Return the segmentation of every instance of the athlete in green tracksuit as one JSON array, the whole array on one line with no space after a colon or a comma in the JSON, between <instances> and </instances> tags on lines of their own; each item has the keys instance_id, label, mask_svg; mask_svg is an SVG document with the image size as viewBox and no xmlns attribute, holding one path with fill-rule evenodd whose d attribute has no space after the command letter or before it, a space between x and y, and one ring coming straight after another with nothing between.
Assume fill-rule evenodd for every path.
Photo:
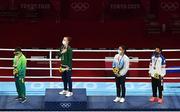
<instances>
[{"instance_id":1,"label":"athlete in green tracksuit","mask_svg":"<svg viewBox=\"0 0 180 112\"><path fill-rule=\"evenodd\" d=\"M14 66L13 73L15 78L15 82L16 88L18 94L17 98L14 99L21 101L19 102L23 103L26 102L26 93L25 84L26 68L27 61L25 56L24 55L21 50L21 48L16 48L14 52L15 55L13 61L13 68Z\"/></svg>"},{"instance_id":2,"label":"athlete in green tracksuit","mask_svg":"<svg viewBox=\"0 0 180 112\"><path fill-rule=\"evenodd\" d=\"M61 95L66 95L64 96L69 97L73 95L72 86L72 78L71 80L72 72L72 62L73 52L71 47L70 46L71 37L64 37L62 43L63 44L60 49L60 52L58 54L60 58L61 56L61 64L63 65L61 65L65 70L64 72L63 70L62 77L64 88L65 89L60 92L58 93Z\"/></svg>"}]
</instances>

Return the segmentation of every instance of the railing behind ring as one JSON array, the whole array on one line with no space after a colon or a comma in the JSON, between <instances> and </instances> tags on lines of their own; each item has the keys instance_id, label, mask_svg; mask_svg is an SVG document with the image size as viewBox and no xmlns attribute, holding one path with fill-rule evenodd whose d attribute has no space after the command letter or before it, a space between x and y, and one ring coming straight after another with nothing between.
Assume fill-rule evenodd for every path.
<instances>
[{"instance_id":1,"label":"railing behind ring","mask_svg":"<svg viewBox=\"0 0 180 112\"><path fill-rule=\"evenodd\" d=\"M48 49L22 49L22 51L31 52L49 52L49 59L35 59L27 58L28 61L49 61L49 68L31 67L27 67L27 70L49 70L49 74L51 74L47 77L48 76L35 77L37 76L27 76L27 78L61 78L52 75L52 70L57 70L60 68L52 68L52 61L60 61L60 59L52 59L52 52L57 52L60 50ZM83 53L94 52L100 53L107 52L117 52L117 50L93 50L87 49L89 50L73 50L73 52L85 52ZM73 61L112 61L112 59L73 59ZM112 70L112 68L73 68L73 70ZM89 78L96 79L111 79L114 77L72 77L75 79L91 79ZM138 52L153 52L154 50L145 49L143 50L127 50L127 52L137 53ZM180 52L180 49L164 49L163 52ZM128 77L128 79L149 79L149 77ZM149 68L129 68L129 70L149 70ZM150 59L129 59L132 61L150 61ZM2 48L1 47L0 52L5 51L9 51L13 52L15 50L13 49L6 49ZM178 58L174 59L166 59L166 61L180 61L180 59ZM13 69L13 67L0 67L0 69L4 69L6 70ZM166 68L166 70L180 70L180 68ZM180 79L180 77L168 77L165 79ZM13 60L13 58L0 58L0 60ZM0 78L13 78L13 76L0 76Z\"/></svg>"}]
</instances>

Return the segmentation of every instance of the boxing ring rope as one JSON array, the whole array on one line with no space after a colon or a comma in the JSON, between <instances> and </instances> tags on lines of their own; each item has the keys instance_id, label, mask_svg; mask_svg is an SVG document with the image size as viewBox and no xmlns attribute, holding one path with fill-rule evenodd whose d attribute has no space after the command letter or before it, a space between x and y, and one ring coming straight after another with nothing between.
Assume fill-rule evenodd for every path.
<instances>
[{"instance_id":1,"label":"boxing ring rope","mask_svg":"<svg viewBox=\"0 0 180 112\"><path fill-rule=\"evenodd\" d=\"M81 50L75 50L77 49L73 50L73 52L117 52L117 50L100 50L102 49L96 50L89 49ZM39 52L37 51L42 52L59 52L59 50L47 49L22 49L22 51L34 51L34 52L36 51ZM127 50L127 52L152 52L155 50L145 49L141 50L137 50L133 49L135 50L131 49L133 50ZM165 50L161 50L164 52L180 52L180 49L163 49ZM14 51L14 49L6 49L0 48L0 51Z\"/></svg>"},{"instance_id":2,"label":"boxing ring rope","mask_svg":"<svg viewBox=\"0 0 180 112\"><path fill-rule=\"evenodd\" d=\"M49 59L35 59L27 58L28 61L49 61L49 68L33 67L27 67L27 70L47 70L51 73L50 74L49 76L26 76L26 78L60 78L62 77L53 76L52 74L52 70L57 70L60 68L52 68L52 61L60 61L60 59L52 59L52 52L57 52L60 50L44 49L22 49L22 51L33 52L49 52ZM93 50L87 49L85 50L73 50L73 52L89 52L93 53L96 52L100 53L105 52L117 52L117 50ZM107 70L112 70L112 68L71 68L74 70L94 70L98 71ZM71 77L74 79L114 79L114 77ZM73 61L113 61L113 59L73 59ZM145 49L143 50L127 50L127 52L135 52L133 53L140 52L153 52L154 50ZM165 52L180 52L180 49L166 49L162 51ZM150 79L150 77L127 77L127 79ZM129 70L142 70L142 71L146 70L146 71L150 69L148 68L129 68ZM150 61L150 59L130 59L130 61ZM0 58L0 60L7 61L11 61L14 59L12 58ZM0 67L0 69L8 70L13 69L13 67ZM180 77L165 77L165 79L180 79ZM14 51L14 49L0 49L0 51ZM180 61L180 59L166 59L166 61ZM166 68L166 70L180 70L180 68ZM13 78L13 76L0 76L0 78Z\"/></svg>"},{"instance_id":3,"label":"boxing ring rope","mask_svg":"<svg viewBox=\"0 0 180 112\"><path fill-rule=\"evenodd\" d=\"M113 61L113 59L73 59L73 61ZM61 61L61 59L35 59L27 58L27 60L32 61ZM132 61L150 61L150 59L129 59ZM11 61L14 59L12 58L0 58L0 60L2 60L7 61L7 60ZM180 61L180 59L166 59L166 61Z\"/></svg>"}]
</instances>

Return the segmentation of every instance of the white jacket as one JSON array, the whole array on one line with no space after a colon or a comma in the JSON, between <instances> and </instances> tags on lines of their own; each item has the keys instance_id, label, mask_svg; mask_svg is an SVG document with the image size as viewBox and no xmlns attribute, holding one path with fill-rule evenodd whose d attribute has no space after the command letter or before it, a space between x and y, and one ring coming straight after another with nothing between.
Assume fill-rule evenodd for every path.
<instances>
[{"instance_id":1,"label":"white jacket","mask_svg":"<svg viewBox=\"0 0 180 112\"><path fill-rule=\"evenodd\" d=\"M129 68L129 60L128 56L124 54L125 55L116 54L114 57L113 64L112 65L113 69L115 67L117 67L121 69L120 71L120 75L122 76L126 75L127 72Z\"/></svg>"},{"instance_id":2,"label":"white jacket","mask_svg":"<svg viewBox=\"0 0 180 112\"><path fill-rule=\"evenodd\" d=\"M155 73L156 75L156 73L160 75L162 76L160 77L164 77L166 75L166 71L165 66L166 68L166 62L165 58L161 55L159 57L155 57L155 55L152 55L151 60L149 67L149 73L153 78Z\"/></svg>"}]
</instances>

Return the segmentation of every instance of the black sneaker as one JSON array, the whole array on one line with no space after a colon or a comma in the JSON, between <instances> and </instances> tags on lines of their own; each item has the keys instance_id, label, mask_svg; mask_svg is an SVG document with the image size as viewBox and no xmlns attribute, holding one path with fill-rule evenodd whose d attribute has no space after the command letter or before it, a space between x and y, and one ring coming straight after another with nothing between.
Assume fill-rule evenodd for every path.
<instances>
[{"instance_id":1,"label":"black sneaker","mask_svg":"<svg viewBox=\"0 0 180 112\"><path fill-rule=\"evenodd\" d=\"M16 97L15 100L18 100L16 101L23 99L20 97Z\"/></svg>"},{"instance_id":2,"label":"black sneaker","mask_svg":"<svg viewBox=\"0 0 180 112\"><path fill-rule=\"evenodd\" d=\"M22 98L20 101L20 103L24 103L28 100L26 98Z\"/></svg>"}]
</instances>

